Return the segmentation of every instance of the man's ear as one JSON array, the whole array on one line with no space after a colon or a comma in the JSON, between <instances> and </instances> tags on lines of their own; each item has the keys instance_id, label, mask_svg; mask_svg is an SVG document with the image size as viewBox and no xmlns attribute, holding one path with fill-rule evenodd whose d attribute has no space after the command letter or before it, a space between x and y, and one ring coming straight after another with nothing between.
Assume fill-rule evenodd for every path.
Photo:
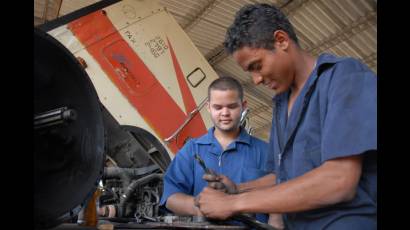
<instances>
[{"instance_id":1,"label":"man's ear","mask_svg":"<svg viewBox=\"0 0 410 230\"><path fill-rule=\"evenodd\" d=\"M208 112L210 113L211 112L210 109L210 103L208 98L208 102L207 100L205 107L206 106Z\"/></svg>"},{"instance_id":2,"label":"man's ear","mask_svg":"<svg viewBox=\"0 0 410 230\"><path fill-rule=\"evenodd\" d=\"M285 31L281 30L276 30L273 35L275 42L274 46L276 50L278 48L283 50L287 50L289 46L290 39L288 34Z\"/></svg>"}]
</instances>

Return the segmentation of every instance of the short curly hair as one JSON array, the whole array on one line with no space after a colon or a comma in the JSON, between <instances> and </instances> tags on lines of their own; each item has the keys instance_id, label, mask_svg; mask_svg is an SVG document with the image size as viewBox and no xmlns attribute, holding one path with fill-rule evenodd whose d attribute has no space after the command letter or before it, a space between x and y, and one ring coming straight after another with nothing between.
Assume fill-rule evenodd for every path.
<instances>
[{"instance_id":1,"label":"short curly hair","mask_svg":"<svg viewBox=\"0 0 410 230\"><path fill-rule=\"evenodd\" d=\"M224 46L227 52L231 54L244 46L247 46L255 48L263 48L273 50L274 39L273 34L276 30L282 30L286 32L295 43L299 46L298 40L293 28L287 17L275 6L267 4L253 4L249 5L246 5L237 12L233 24L228 29L225 37Z\"/></svg>"}]
</instances>

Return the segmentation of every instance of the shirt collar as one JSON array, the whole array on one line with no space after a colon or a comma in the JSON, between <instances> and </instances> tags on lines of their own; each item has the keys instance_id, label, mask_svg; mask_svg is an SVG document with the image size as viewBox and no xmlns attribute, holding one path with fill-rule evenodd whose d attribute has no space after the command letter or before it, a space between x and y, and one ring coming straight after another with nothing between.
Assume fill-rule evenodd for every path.
<instances>
[{"instance_id":1,"label":"shirt collar","mask_svg":"<svg viewBox=\"0 0 410 230\"><path fill-rule=\"evenodd\" d=\"M334 64L346 59L345 57L337 57L331 54L327 53L323 53L318 57L317 62L316 68L314 70L319 74L315 74L316 76L321 74L321 72Z\"/></svg>"},{"instance_id":2,"label":"shirt collar","mask_svg":"<svg viewBox=\"0 0 410 230\"><path fill-rule=\"evenodd\" d=\"M323 53L317 58L317 62L315 67L310 75L310 76L305 85L303 88L308 89L313 85L316 80L324 71L332 66L337 63L347 58L337 57L331 54L327 53ZM307 90L303 90L305 95L306 91Z\"/></svg>"},{"instance_id":3,"label":"shirt collar","mask_svg":"<svg viewBox=\"0 0 410 230\"><path fill-rule=\"evenodd\" d=\"M306 82L303 88L309 88L315 81L322 72L331 66L332 66L336 63L346 59L346 58L341 57L337 57L331 54L327 53L323 53L318 57L317 62L315 67L310 75L309 79ZM286 97L289 91L290 90L286 91L286 92L276 95L271 99L275 101L278 99L279 101L282 97Z\"/></svg>"}]
</instances>

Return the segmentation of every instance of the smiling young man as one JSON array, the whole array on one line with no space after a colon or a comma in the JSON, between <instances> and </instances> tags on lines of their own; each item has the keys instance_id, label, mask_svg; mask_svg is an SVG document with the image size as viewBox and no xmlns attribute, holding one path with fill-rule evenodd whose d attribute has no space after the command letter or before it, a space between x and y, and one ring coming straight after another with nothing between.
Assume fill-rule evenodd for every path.
<instances>
[{"instance_id":1,"label":"smiling young man","mask_svg":"<svg viewBox=\"0 0 410 230\"><path fill-rule=\"evenodd\" d=\"M274 6L265 4L256 4L243 7L236 15L234 22L228 30L225 42L225 48L245 71L249 72L255 84L263 84L276 92L273 102L273 116L269 147L269 162L273 165L276 184L270 186L264 178L236 185L226 177L221 181L239 190L247 189L251 191L234 195L229 195L210 188L205 188L198 197L197 204L204 215L213 218L224 219L237 213L244 212L283 213L285 224L288 229L347 229L351 230L376 229L377 205L377 77L369 68L353 58L342 58L327 54L314 57L301 49L292 26L284 14ZM208 180L213 177L207 175Z\"/></svg>"},{"instance_id":2,"label":"smiling young man","mask_svg":"<svg viewBox=\"0 0 410 230\"><path fill-rule=\"evenodd\" d=\"M203 215L194 204L194 197L201 192L203 188L207 186L207 182L202 178L205 172L193 156L197 153L203 159L208 168L218 174L229 176L233 182L238 183L249 181L265 176L266 183L273 183L274 179L273 174L269 174L272 170L267 163L267 144L261 140L249 135L244 129L240 127L240 119L242 113L246 107L246 102L243 98L243 91L242 87L238 81L231 77L221 77L212 82L208 89L208 97L207 108L210 114L214 127L210 128L207 134L195 139L191 139L176 155L167 170L164 177L164 191L160 203L178 215L192 215L197 216ZM260 221L267 222L267 215L262 214L258 214L257 217Z\"/></svg>"}]
</instances>

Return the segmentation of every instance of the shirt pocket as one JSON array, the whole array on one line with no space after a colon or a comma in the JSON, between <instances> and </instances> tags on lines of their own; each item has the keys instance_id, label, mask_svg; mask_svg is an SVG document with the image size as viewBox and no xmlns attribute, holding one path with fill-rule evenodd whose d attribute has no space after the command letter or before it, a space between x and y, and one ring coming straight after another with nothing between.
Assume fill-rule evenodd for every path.
<instances>
[{"instance_id":1,"label":"shirt pocket","mask_svg":"<svg viewBox=\"0 0 410 230\"><path fill-rule=\"evenodd\" d=\"M257 179L264 176L268 174L268 172L262 169L257 168L253 167L250 167L244 166L241 173L241 182L245 182Z\"/></svg>"},{"instance_id":2,"label":"shirt pocket","mask_svg":"<svg viewBox=\"0 0 410 230\"><path fill-rule=\"evenodd\" d=\"M293 152L293 156L291 160L292 162L291 176L292 178L300 176L313 169L321 165L321 148L320 144L313 145L309 145L305 139L294 144Z\"/></svg>"}]
</instances>

